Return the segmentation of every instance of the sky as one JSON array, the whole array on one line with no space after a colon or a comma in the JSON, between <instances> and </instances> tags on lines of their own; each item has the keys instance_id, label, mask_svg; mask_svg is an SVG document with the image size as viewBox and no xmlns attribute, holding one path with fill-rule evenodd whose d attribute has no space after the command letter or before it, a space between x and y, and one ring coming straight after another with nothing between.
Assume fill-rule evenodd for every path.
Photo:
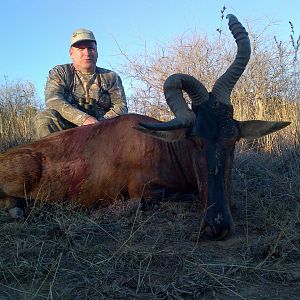
<instances>
[{"instance_id":1,"label":"sky","mask_svg":"<svg viewBox=\"0 0 300 300\"><path fill-rule=\"evenodd\" d=\"M225 4L226 9L225 14L232 13L236 15L240 21L247 21L258 26L272 24L271 30L280 40L288 40L290 32L289 20L293 23L296 37L300 35L300 0L253 0L249 1L233 0L187 0L181 1L173 0L154 0L150 1L134 0L49 0L10 0L1 2L0 18L1 32L0 63L0 85L6 77L9 81L29 81L33 83L37 91L37 95L42 102L44 101L44 88L49 70L56 65L72 62L69 56L69 44L71 33L77 28L86 28L93 31L97 39L99 56L97 65L117 71L122 65L126 64L126 60L122 52L131 55L142 52L146 45L147 49L154 49L156 45L173 41L175 37L184 33L195 32L205 35L216 35L216 29L221 25L220 11ZM126 81L122 78L127 95L130 92Z\"/></svg>"}]
</instances>

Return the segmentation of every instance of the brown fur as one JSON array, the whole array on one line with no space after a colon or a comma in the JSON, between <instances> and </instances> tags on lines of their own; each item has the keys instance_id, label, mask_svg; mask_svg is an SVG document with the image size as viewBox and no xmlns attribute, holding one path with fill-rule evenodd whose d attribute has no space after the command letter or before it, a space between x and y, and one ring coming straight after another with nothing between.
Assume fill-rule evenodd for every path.
<instances>
[{"instance_id":1,"label":"brown fur","mask_svg":"<svg viewBox=\"0 0 300 300\"><path fill-rule=\"evenodd\" d=\"M115 119L107 120L96 125L84 126L49 135L49 136L30 144L19 146L0 155L0 198L34 199L52 202L62 200L75 202L86 207L112 203L117 197L122 196L133 198L144 196L146 198L155 198L156 187L163 187L171 191L188 191L197 189L192 163L191 154L194 148L193 143L187 140L174 143L169 143L152 138L134 129L140 121L154 122L149 117L136 115L127 115Z\"/></svg>"}]
</instances>

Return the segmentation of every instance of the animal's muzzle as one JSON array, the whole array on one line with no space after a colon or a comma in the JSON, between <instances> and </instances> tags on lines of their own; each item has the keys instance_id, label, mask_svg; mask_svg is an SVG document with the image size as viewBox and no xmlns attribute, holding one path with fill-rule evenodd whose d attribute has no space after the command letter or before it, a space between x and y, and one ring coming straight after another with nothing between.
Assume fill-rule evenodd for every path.
<instances>
[{"instance_id":1,"label":"animal's muzzle","mask_svg":"<svg viewBox=\"0 0 300 300\"><path fill-rule=\"evenodd\" d=\"M204 221L201 229L202 237L205 240L223 240L227 239L230 235L232 231L232 223L231 221L222 223L221 224L217 224L206 221Z\"/></svg>"}]
</instances>

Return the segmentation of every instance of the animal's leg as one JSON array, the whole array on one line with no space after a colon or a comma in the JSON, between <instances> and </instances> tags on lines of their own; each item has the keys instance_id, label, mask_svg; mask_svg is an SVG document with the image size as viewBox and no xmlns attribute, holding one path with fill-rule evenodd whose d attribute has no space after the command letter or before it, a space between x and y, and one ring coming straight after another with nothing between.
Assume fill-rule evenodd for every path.
<instances>
[{"instance_id":1,"label":"animal's leg","mask_svg":"<svg viewBox=\"0 0 300 300\"><path fill-rule=\"evenodd\" d=\"M24 212L25 204L25 200L23 199L12 197L5 197L0 199L0 210L7 211L11 217L16 219L23 218L25 213Z\"/></svg>"},{"instance_id":2,"label":"animal's leg","mask_svg":"<svg viewBox=\"0 0 300 300\"><path fill-rule=\"evenodd\" d=\"M37 185L41 177L42 173L42 167L41 156L39 153L35 153L29 150L25 149L24 151L19 150L19 152L9 152L0 156L0 199L7 197L25 198L27 193L29 194L33 187Z\"/></svg>"}]
</instances>

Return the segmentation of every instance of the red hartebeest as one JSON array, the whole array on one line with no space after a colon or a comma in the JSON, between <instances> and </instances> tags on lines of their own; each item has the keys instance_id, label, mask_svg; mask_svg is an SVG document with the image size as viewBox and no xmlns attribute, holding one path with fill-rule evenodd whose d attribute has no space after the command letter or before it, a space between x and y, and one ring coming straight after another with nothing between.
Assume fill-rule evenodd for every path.
<instances>
[{"instance_id":1,"label":"red hartebeest","mask_svg":"<svg viewBox=\"0 0 300 300\"><path fill-rule=\"evenodd\" d=\"M236 41L238 50L235 60L225 73L217 80L210 94L201 83L192 76L181 74L170 75L164 85L166 99L176 118L169 122L163 123L145 116L130 114L104 121L98 124L80 127L53 134L32 143L14 148L0 155L0 206L9 210L11 214L22 213L21 208L27 198L52 202L60 200L75 202L87 207L112 203L118 195L134 198L141 197L147 201L161 198L163 194L199 191L204 207L204 231L209 238L216 239L225 238L230 232L232 221L230 204L231 184L231 174L235 143L242 138L257 138L287 126L290 122L242 121L233 120L233 108L230 102L231 91L247 65L250 55L250 44L247 32L235 16L229 14L229 27ZM182 91L186 92L192 100L192 110L185 102Z\"/></svg>"}]
</instances>

